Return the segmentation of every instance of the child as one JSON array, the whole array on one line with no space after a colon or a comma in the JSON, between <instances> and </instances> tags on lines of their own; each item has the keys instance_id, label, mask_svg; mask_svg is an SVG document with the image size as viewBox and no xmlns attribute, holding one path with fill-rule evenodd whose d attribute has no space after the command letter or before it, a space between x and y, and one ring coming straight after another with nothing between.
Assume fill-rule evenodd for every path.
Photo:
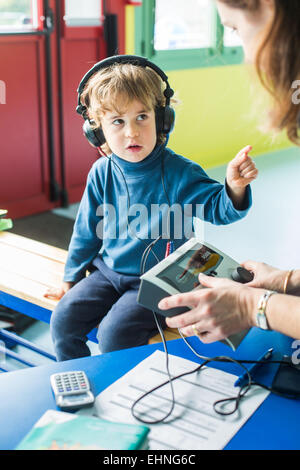
<instances>
[{"instance_id":1,"label":"child","mask_svg":"<svg viewBox=\"0 0 300 470\"><path fill-rule=\"evenodd\" d=\"M64 360L90 355L86 335L97 326L100 351L106 352L146 344L151 337L158 332L152 312L139 305L136 300L140 281L141 261L146 248L154 239L158 238L143 270L147 270L164 257L168 240L174 239L174 250L185 242L189 236L180 227L187 219L200 214L203 208L202 218L214 224L229 224L245 216L251 204L251 194L249 183L257 177L257 169L248 154L252 147L246 147L228 164L225 186L211 179L198 164L176 154L166 147L166 135L162 132L157 132L156 109L165 105L164 83L159 75L151 68L129 63L115 63L96 72L89 79L80 97L81 101L87 108L89 118L96 128L101 126L106 142L99 150L104 151L110 156L98 159L91 168L75 222L65 269L64 282L61 289L48 291L45 295L60 300L51 318L51 332L58 360ZM172 220L170 208L188 208L178 218L175 210ZM162 233L161 225L167 226L167 233ZM159 316L163 327L167 326L163 317ZM90 274L86 277L87 268Z\"/></svg>"}]
</instances>

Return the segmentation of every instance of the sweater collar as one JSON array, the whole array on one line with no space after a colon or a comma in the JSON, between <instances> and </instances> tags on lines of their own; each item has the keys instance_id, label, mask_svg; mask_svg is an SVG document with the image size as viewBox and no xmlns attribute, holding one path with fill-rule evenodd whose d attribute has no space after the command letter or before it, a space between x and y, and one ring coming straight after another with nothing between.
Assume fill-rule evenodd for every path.
<instances>
[{"instance_id":1,"label":"sweater collar","mask_svg":"<svg viewBox=\"0 0 300 470\"><path fill-rule=\"evenodd\" d=\"M160 162L163 149L165 145L157 145L149 155L143 160L139 162L130 162L121 158L114 154L111 155L111 159L119 166L124 173L130 175L134 176L141 175L157 166Z\"/></svg>"}]
</instances>

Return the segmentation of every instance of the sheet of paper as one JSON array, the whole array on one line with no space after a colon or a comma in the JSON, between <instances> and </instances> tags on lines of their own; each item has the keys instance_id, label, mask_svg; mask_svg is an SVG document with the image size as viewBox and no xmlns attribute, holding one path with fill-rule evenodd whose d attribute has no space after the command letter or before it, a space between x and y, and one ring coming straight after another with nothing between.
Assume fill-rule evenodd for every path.
<instances>
[{"instance_id":1,"label":"sheet of paper","mask_svg":"<svg viewBox=\"0 0 300 470\"><path fill-rule=\"evenodd\" d=\"M173 381L176 404L170 417L163 423L149 425L151 429L149 434L150 450L170 449L182 450L223 449L226 445L266 398L269 392L253 386L247 397L241 400L239 409L235 414L228 416L222 416L216 413L213 407L214 402L223 398L236 396L239 389L233 386L237 376L207 366L201 371ZM131 423L140 423L132 416L131 407L135 400L144 393L167 380L166 363L165 353L156 351L151 355L97 396L93 408L79 411L83 414L92 414L101 418L113 421ZM168 384L149 395L136 405L135 412L140 414L145 420L156 420L162 418L171 407L172 401L170 385ZM169 354L169 369L172 376L195 369L198 364Z\"/></svg>"}]
</instances>

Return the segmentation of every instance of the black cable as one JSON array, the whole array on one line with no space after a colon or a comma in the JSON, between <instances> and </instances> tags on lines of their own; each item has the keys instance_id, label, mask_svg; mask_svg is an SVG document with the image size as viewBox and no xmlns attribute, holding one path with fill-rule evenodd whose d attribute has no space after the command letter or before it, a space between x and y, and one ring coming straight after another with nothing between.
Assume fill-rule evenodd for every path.
<instances>
[{"instance_id":1,"label":"black cable","mask_svg":"<svg viewBox=\"0 0 300 470\"><path fill-rule=\"evenodd\" d=\"M147 261L148 256L153 247L162 237L161 234L160 236L150 243L144 251L141 259L140 266L140 275L144 274L145 270L145 266ZM161 262L160 261L154 252L152 253L156 259L157 262Z\"/></svg>"},{"instance_id":2,"label":"black cable","mask_svg":"<svg viewBox=\"0 0 300 470\"><path fill-rule=\"evenodd\" d=\"M161 179L163 190L167 200L168 205L167 222L167 238L169 242L171 240L171 236L170 231L171 231L170 226L171 225L170 218L171 203L167 192L166 190L164 178L164 154L161 159Z\"/></svg>"},{"instance_id":3,"label":"black cable","mask_svg":"<svg viewBox=\"0 0 300 470\"><path fill-rule=\"evenodd\" d=\"M176 376L172 377L168 374L169 377L168 380L151 389L139 397L133 404L131 408L132 415L138 420L146 424L157 424L166 420L170 416L171 412L174 408L175 404L175 396L172 401L171 409L163 418L156 420L145 420L136 414L134 410L135 406L143 399L147 396L169 383L171 385L173 381L181 378L188 375L198 372L203 368L210 362L233 362L237 364L243 368L247 372L248 378L248 382L247 386L251 383L252 379L250 374L246 367L238 361L229 357L225 356L218 356L211 358L209 358L199 365L194 369L190 371L182 373ZM237 410L239 401L247 392L249 388L243 393L244 386L243 388L239 389L237 396L219 400L213 404L215 411L219 414L226 415L233 414ZM236 406L232 411L228 412L224 412L216 408L216 405L227 402L234 401L232 400L236 400Z\"/></svg>"},{"instance_id":4,"label":"black cable","mask_svg":"<svg viewBox=\"0 0 300 470\"><path fill-rule=\"evenodd\" d=\"M165 416L164 415L164 420L168 418L172 413L174 409L175 403L175 396L173 384L172 379L173 381L169 368L169 355L168 353L166 341L164 335L163 330L155 312L153 312L154 318L158 329L162 338L163 345L165 353L166 361L166 368L168 377L168 381L167 382L165 382L170 384L172 398L171 402L171 406L169 410ZM155 424L160 422L161 420L152 421L148 421L137 416L134 412L134 408L139 402L141 400L148 394L152 392L150 391L151 392L147 392L147 394L142 396L135 401L131 408L131 411L134 417L140 421L141 421L146 424Z\"/></svg>"},{"instance_id":5,"label":"black cable","mask_svg":"<svg viewBox=\"0 0 300 470\"><path fill-rule=\"evenodd\" d=\"M236 360L228 356L218 356L211 358L200 355L189 343L182 334L180 329L177 329L185 343L195 355L204 361L204 362L191 371L186 372L172 377L169 370L169 355L164 334L158 318L155 312L152 312L161 337L166 358L166 368L168 380L144 393L139 398L135 400L131 407L131 412L134 418L145 424L157 424L166 420L173 412L175 405L175 397L173 381L185 376L198 372L211 362L219 362L234 363L243 369L247 375L248 381L244 386L240 387L236 396L226 398L217 401L213 403L213 407L216 413L225 416L234 414L238 409L240 402L254 385L259 386L268 390L281 396L285 396L271 388L257 383L253 381L250 373L244 364L285 364L285 361L272 361L268 360L264 361L248 360ZM167 384L170 384L172 399L169 411L161 419L151 420L144 419L135 412L136 405L142 400L149 395ZM158 263L160 261L153 250L154 246L162 237L162 234L146 246L141 259L140 268L141 275L145 273L145 268L148 257L151 251ZM165 186L164 177L164 162L162 157L161 166L161 179L163 188L168 204L168 238L170 241L170 211L171 203ZM125 177L120 167L115 161L108 157L118 168L123 178L126 187L127 195L127 223L129 228L129 219L128 219L130 204L130 195ZM234 401L234 406L232 410L223 412L222 407L226 404ZM145 244L146 243L135 234L135 236Z\"/></svg>"},{"instance_id":6,"label":"black cable","mask_svg":"<svg viewBox=\"0 0 300 470\"><path fill-rule=\"evenodd\" d=\"M166 358L166 367L168 380L161 384L153 388L139 397L133 404L131 408L132 415L138 420L146 424L156 424L165 421L173 412L175 405L175 396L174 392L173 381L185 376L198 372L210 362L231 362L243 368L248 377L248 383L240 388L236 396L223 399L216 401L213 405L214 410L221 415L231 415L237 411L240 401L245 396L252 386L257 385L281 396L286 396L269 387L253 382L252 378L248 370L243 364L251 364L255 363L264 364L272 364L270 363L282 364L286 361L268 361L236 360L228 356L218 356L211 358L199 355L184 337L179 328L178 330L183 340L195 355L205 361L191 371L186 372L172 377L169 370L169 356L167 346L162 327L155 312L153 312L154 318L159 332L161 336ZM146 420L135 414L135 406L144 398L167 384L170 384L172 399L170 408L163 418L156 420ZM146 245L145 249L142 256L140 266L141 275L144 274L147 260L150 253L155 257L157 262L160 261L155 253L153 249L155 245L162 237L162 234L148 245L145 241L134 234L136 238ZM168 231L168 238L170 242L170 211L171 203L165 186L164 177L164 160L162 156L161 163L161 179L163 188L168 204L168 223L167 227ZM109 156L107 156L110 160L118 169L122 176L125 186L127 194L127 220L128 230L130 230L129 218L130 200L130 195L126 179L120 166ZM230 411L225 412L218 408L219 404L221 406L231 401L235 402L234 408Z\"/></svg>"},{"instance_id":7,"label":"black cable","mask_svg":"<svg viewBox=\"0 0 300 470\"><path fill-rule=\"evenodd\" d=\"M193 370L171 377L168 368L168 380L147 391L136 400L134 402L131 408L132 415L139 421L145 424L157 424L166 420L171 414L175 405L174 390L172 386L172 400L171 409L167 412L163 418L155 420L145 420L135 412L135 408L138 403L147 396L166 385L169 384L171 385L173 381L185 376L198 372L208 364L211 362L233 363L244 369L247 374L248 382L240 388L235 396L219 400L213 403L213 407L216 413L220 415L226 416L234 414L238 409L240 402L246 395L248 393L252 386L259 386L282 397L289 398L300 398L300 395L294 395L282 394L275 389L253 381L251 374L244 364L286 364L286 361L279 360L269 361L245 360L243 359L237 360L227 356L218 356L210 358L199 355L184 338L179 330L180 333L185 342L196 355L202 359L204 359L203 363L199 365ZM234 402L234 406L232 410L228 411L223 411L222 408L225 404L230 402ZM166 354L168 355L164 336L162 331L160 332L163 339L164 347Z\"/></svg>"}]
</instances>

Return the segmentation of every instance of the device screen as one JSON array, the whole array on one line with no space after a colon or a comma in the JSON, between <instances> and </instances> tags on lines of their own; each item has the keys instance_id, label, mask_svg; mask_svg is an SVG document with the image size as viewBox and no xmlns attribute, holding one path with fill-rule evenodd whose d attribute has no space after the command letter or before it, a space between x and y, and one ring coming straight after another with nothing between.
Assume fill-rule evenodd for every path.
<instances>
[{"instance_id":1,"label":"device screen","mask_svg":"<svg viewBox=\"0 0 300 470\"><path fill-rule=\"evenodd\" d=\"M188 251L157 275L158 278L166 282L176 289L180 292L187 292L195 288L199 285L198 276L199 273L209 274L213 273L224 257L204 245L198 244L192 249Z\"/></svg>"}]
</instances>

